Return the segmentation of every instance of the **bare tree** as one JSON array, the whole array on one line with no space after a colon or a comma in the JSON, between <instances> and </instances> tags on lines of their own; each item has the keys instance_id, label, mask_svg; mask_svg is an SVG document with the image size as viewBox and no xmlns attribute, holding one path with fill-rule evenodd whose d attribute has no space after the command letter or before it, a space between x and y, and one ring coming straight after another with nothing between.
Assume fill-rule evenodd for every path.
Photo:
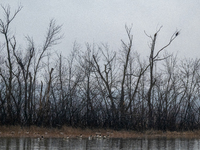
<instances>
[{"instance_id":1,"label":"bare tree","mask_svg":"<svg viewBox=\"0 0 200 150\"><path fill-rule=\"evenodd\" d=\"M83 122L85 122L85 126L91 126L96 123L93 121L96 115L95 116L96 110L95 112L94 106L98 104L97 103L96 99L98 92L97 94L95 89L96 85L96 81L94 77L95 76L94 71L95 73L93 54L96 58L97 54L97 53L95 49L95 45L91 45L87 43L86 46L86 51L84 51L80 54L79 55L78 60L79 64L78 68L82 74L82 80L79 87L80 87L82 92L78 93L82 95L82 99L84 100L84 105L86 108L86 113L83 118L84 118Z\"/></svg>"},{"instance_id":2,"label":"bare tree","mask_svg":"<svg viewBox=\"0 0 200 150\"><path fill-rule=\"evenodd\" d=\"M8 118L11 119L10 121L12 121L12 103L12 89L13 71L13 66L12 55L12 51L15 50L16 47L15 46L11 46L11 42L10 41L14 36L10 34L10 25L11 23L19 12L20 12L22 8L20 5L14 13L13 16L11 13L9 4L8 6L3 6L1 5L2 8L4 13L5 20L1 19L0 20L0 32L4 37L6 48L7 54L7 58L6 65L8 69L9 74L8 75L8 79L4 80L6 87L6 94L7 106ZM7 78L2 76L2 72L1 74L2 78Z\"/></svg>"},{"instance_id":3,"label":"bare tree","mask_svg":"<svg viewBox=\"0 0 200 150\"><path fill-rule=\"evenodd\" d=\"M194 59L186 59L182 61L180 65L180 78L181 82L180 82L182 94L182 100L181 104L182 104L181 116L180 128L187 130L196 128L195 127L196 121L197 119L195 114L199 111L199 107L198 96L197 96L199 91L198 90L200 81L199 80L200 62L200 60L198 59L192 60Z\"/></svg>"},{"instance_id":4,"label":"bare tree","mask_svg":"<svg viewBox=\"0 0 200 150\"><path fill-rule=\"evenodd\" d=\"M155 62L160 61L165 59L170 56L167 56L163 58L159 58L160 53L172 43L179 34L179 32L177 31L174 33L172 35L168 43L155 53L155 48L157 36L159 32L162 27L162 25L159 30L155 33L153 37L151 36L147 36L150 38L151 38L152 43L151 44L151 50L149 58L150 74L150 82L148 91L147 95L148 109L149 109L148 118L149 128L152 128L153 126L153 115L152 108L153 110L152 93L153 87L155 86L156 80L154 76L154 70Z\"/></svg>"},{"instance_id":5,"label":"bare tree","mask_svg":"<svg viewBox=\"0 0 200 150\"><path fill-rule=\"evenodd\" d=\"M38 51L38 56L40 57L36 58L35 59L34 73L33 82L34 86L37 78L37 74L39 70L40 68L41 70L41 66L40 65L42 60L46 55L46 54L51 47L57 44L58 44L59 40L63 37L60 35L61 27L62 26L56 25L56 21L53 19L52 19L49 24L48 30L46 36L42 49Z\"/></svg>"},{"instance_id":6,"label":"bare tree","mask_svg":"<svg viewBox=\"0 0 200 150\"><path fill-rule=\"evenodd\" d=\"M105 59L104 66L102 67L100 66L101 62L99 62L98 57L94 55L93 54L94 63L94 67L96 71L96 78L98 83L100 83L102 92L103 91L107 93L106 94L104 93L105 98L106 96L105 101L106 105L110 105L110 111L107 111L109 116L110 116L110 123L111 125L115 124L116 121L118 121L117 116L118 114L116 104L117 104L115 92L116 86L116 67L115 69L116 63L116 53L114 52L109 52L108 46L107 45L103 45L103 48L105 48L105 53L101 47L98 48L103 56L104 61ZM102 89L105 87L105 90ZM109 99L109 102L106 100ZM110 113L111 111L111 115ZM104 85L101 85L102 84Z\"/></svg>"},{"instance_id":7,"label":"bare tree","mask_svg":"<svg viewBox=\"0 0 200 150\"><path fill-rule=\"evenodd\" d=\"M125 79L127 75L127 68L129 63L130 55L130 54L132 47L133 36L131 34L131 28L128 28L126 25L125 28L128 36L129 42L127 45L124 41L122 41L124 50L125 52L125 61L123 65L123 71L121 85L121 92L119 105L120 111L121 123L125 122L124 121L125 115L125 106L124 95L125 97L124 93L124 89Z\"/></svg>"}]
</instances>

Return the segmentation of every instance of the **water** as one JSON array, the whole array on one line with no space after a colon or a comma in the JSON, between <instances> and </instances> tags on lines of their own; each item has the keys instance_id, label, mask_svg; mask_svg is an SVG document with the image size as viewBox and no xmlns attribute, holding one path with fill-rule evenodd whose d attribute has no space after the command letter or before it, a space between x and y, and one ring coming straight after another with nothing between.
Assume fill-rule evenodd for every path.
<instances>
[{"instance_id":1,"label":"water","mask_svg":"<svg viewBox=\"0 0 200 150\"><path fill-rule=\"evenodd\" d=\"M73 139L65 140L57 138L46 138L42 140L38 140L37 138L0 138L0 150L196 150L200 149L200 139L175 138L171 139L163 138L145 138L123 139L95 139L91 140L85 139Z\"/></svg>"}]
</instances>

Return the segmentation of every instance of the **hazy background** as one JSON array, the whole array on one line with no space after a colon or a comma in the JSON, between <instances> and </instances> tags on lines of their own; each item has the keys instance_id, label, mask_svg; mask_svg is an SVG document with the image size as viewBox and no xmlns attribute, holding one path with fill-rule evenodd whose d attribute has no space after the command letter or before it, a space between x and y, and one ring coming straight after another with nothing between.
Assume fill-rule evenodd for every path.
<instances>
[{"instance_id":1,"label":"hazy background","mask_svg":"<svg viewBox=\"0 0 200 150\"><path fill-rule=\"evenodd\" d=\"M62 33L64 33L64 37L59 45L54 48L56 50L67 56L72 49L73 42L76 41L81 44L81 48L85 48L85 42L99 44L104 43L108 43L111 50L115 50L118 51L121 47L121 38L125 41L127 40L125 29L125 23L128 27L132 25L132 33L134 37L134 49L144 56L148 56L150 51L148 45L150 40L144 33L144 29L148 35L153 35L158 30L161 25L163 25L162 29L159 33L156 50L158 50L163 44L168 42L170 37L176 30L180 30L180 35L167 50L176 54L178 51L178 56L183 58L186 57L194 57L192 58L200 57L200 0L120 0L41 0L0 0L0 4L4 6L8 4L11 6L12 13L21 4L23 8L12 24L12 31L16 36L21 47L25 46L25 36L29 35L35 40L36 44L41 45L44 40L44 36L47 30L50 19L54 18L58 24L63 24ZM0 13L0 18L4 17L1 8Z\"/></svg>"}]
</instances>

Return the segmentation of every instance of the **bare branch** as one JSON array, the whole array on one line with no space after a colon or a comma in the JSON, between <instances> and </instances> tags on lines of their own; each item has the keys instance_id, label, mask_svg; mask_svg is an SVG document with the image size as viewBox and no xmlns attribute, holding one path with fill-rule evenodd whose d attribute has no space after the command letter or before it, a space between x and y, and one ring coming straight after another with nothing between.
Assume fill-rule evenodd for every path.
<instances>
[{"instance_id":1,"label":"bare branch","mask_svg":"<svg viewBox=\"0 0 200 150\"><path fill-rule=\"evenodd\" d=\"M58 42L61 38L62 40L63 35L58 35L60 34L62 25L56 25L55 21L56 22L53 18L50 22L47 33L45 42L43 47L43 51L44 51L48 48L59 43Z\"/></svg>"},{"instance_id":2,"label":"bare branch","mask_svg":"<svg viewBox=\"0 0 200 150\"><path fill-rule=\"evenodd\" d=\"M0 21L0 29L1 27L0 31L1 33L6 34L7 34L9 27L9 25L13 20L16 16L21 10L23 7L21 6L19 6L17 10L16 9L14 13L11 17L10 14L11 16L10 11L10 6L8 5L9 6L5 6L1 5L2 8L4 12L6 18L5 23L1 18Z\"/></svg>"},{"instance_id":3,"label":"bare branch","mask_svg":"<svg viewBox=\"0 0 200 150\"><path fill-rule=\"evenodd\" d=\"M179 31L178 31L174 32L174 33L171 37L169 43L160 49L154 57L154 60L159 54L159 53L171 44L179 34Z\"/></svg>"}]
</instances>

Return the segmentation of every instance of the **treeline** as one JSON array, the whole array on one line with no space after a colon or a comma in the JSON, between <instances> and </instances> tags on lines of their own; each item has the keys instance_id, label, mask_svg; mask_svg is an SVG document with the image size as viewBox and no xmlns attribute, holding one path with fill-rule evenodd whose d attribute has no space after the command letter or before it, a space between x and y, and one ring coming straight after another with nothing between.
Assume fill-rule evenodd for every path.
<instances>
[{"instance_id":1,"label":"treeline","mask_svg":"<svg viewBox=\"0 0 200 150\"><path fill-rule=\"evenodd\" d=\"M121 51L117 52L110 50L108 45L94 45L86 44L85 48L81 48L75 43L69 56L65 57L59 54L52 53L53 46L57 44L62 37L61 30L61 26L57 25L55 20L51 20L42 46L36 46L32 38L26 36L27 44L26 48L20 48L14 35L11 34L10 24L23 7L20 7L12 14L9 6L1 6L4 13L4 17L0 19L0 31L1 35L0 52L0 125L17 125L28 126L33 125L51 127L59 127L66 125L77 127L125 129L129 129L141 131L149 129L162 130L191 130L200 128L200 109L199 105L200 95L200 59L188 59L178 60L176 56L163 52L179 35L178 31L174 32L166 44L160 49L155 49L156 41L160 29L153 36L147 35L151 41L149 53L149 58L145 60L141 59L139 55L132 47L133 37L131 33L131 28L126 27L128 42L122 41L122 46Z\"/></svg>"}]
</instances>

